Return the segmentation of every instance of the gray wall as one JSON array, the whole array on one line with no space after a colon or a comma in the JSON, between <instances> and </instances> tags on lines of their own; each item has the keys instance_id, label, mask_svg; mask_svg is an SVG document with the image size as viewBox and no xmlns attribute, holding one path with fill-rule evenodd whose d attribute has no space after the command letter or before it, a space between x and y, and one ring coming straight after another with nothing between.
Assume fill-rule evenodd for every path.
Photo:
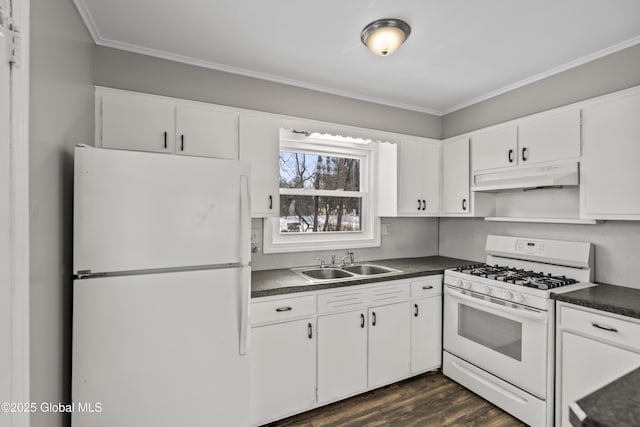
<instances>
[{"instance_id":1,"label":"gray wall","mask_svg":"<svg viewBox=\"0 0 640 427\"><path fill-rule=\"evenodd\" d=\"M72 241L73 147L76 143L93 143L93 42L71 0L31 0L30 150L30 272L31 276L30 299L30 336L31 402L68 402L70 398L70 369L72 280ZM68 415L37 413L32 414L32 426L53 426L68 425Z\"/></svg>"},{"instance_id":2,"label":"gray wall","mask_svg":"<svg viewBox=\"0 0 640 427\"><path fill-rule=\"evenodd\" d=\"M640 44L634 46L533 83L449 114L442 117L442 137L446 138L502 122L602 95L635 86L640 85Z\"/></svg>"},{"instance_id":3,"label":"gray wall","mask_svg":"<svg viewBox=\"0 0 640 427\"><path fill-rule=\"evenodd\" d=\"M95 50L95 84L109 87L175 97L230 106L369 128L433 138L441 138L441 117L381 105L296 87L204 68L111 48L97 46Z\"/></svg>"},{"instance_id":4,"label":"gray wall","mask_svg":"<svg viewBox=\"0 0 640 427\"><path fill-rule=\"evenodd\" d=\"M488 222L481 218L460 219L456 218L441 218L440 223L440 234L439 249L440 255L457 257L482 262L486 257L484 248L487 234L509 235L516 236L593 242L595 249L595 278L597 282L640 288L640 267L638 256L638 248L640 244L640 221L608 221L602 224L590 225L538 224Z\"/></svg>"},{"instance_id":5,"label":"gray wall","mask_svg":"<svg viewBox=\"0 0 640 427\"><path fill-rule=\"evenodd\" d=\"M448 137L534 113L635 86L640 84L640 44L536 82L450 114L443 117L443 137ZM440 222L440 236L439 251L441 255L454 256L484 262L484 245L487 234L521 235L527 237L539 237L586 241L590 241L596 245L596 281L640 288L640 268L637 255L640 244L640 222L608 221L604 224L590 225L495 223L486 222L482 219L466 219L444 218Z\"/></svg>"},{"instance_id":6,"label":"gray wall","mask_svg":"<svg viewBox=\"0 0 640 427\"><path fill-rule=\"evenodd\" d=\"M430 256L438 254L438 218L383 218L381 223L388 223L391 227L390 235L382 236L381 248L370 248L354 249L357 261L365 261L394 258ZM253 270L262 270L300 266L312 265L317 263L314 257L320 257L328 261L332 253L336 253L338 259L346 254L345 250L311 252L301 252L282 254L262 254L262 240L259 245L260 251L252 255L251 261ZM263 221L255 218L252 222L252 228L257 228L261 237Z\"/></svg>"}]
</instances>

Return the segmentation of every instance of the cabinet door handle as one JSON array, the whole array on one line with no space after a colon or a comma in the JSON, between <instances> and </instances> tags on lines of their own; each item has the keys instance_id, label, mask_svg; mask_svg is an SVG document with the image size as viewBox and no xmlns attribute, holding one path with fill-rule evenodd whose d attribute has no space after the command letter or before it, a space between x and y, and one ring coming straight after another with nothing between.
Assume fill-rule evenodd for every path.
<instances>
[{"instance_id":1,"label":"cabinet door handle","mask_svg":"<svg viewBox=\"0 0 640 427\"><path fill-rule=\"evenodd\" d=\"M431 285L426 285L428 286L423 286L422 289L424 290L428 290L433 289L433 286Z\"/></svg>"},{"instance_id":2,"label":"cabinet door handle","mask_svg":"<svg viewBox=\"0 0 640 427\"><path fill-rule=\"evenodd\" d=\"M416 200L418 201L418 211L421 210L421 199Z\"/></svg>"},{"instance_id":3,"label":"cabinet door handle","mask_svg":"<svg viewBox=\"0 0 640 427\"><path fill-rule=\"evenodd\" d=\"M424 211L426 208L426 201L424 200L422 200L422 210Z\"/></svg>"},{"instance_id":4,"label":"cabinet door handle","mask_svg":"<svg viewBox=\"0 0 640 427\"><path fill-rule=\"evenodd\" d=\"M312 333L312 324L310 323L308 323L308 338L311 339L312 339L313 334Z\"/></svg>"},{"instance_id":5,"label":"cabinet door handle","mask_svg":"<svg viewBox=\"0 0 640 427\"><path fill-rule=\"evenodd\" d=\"M615 328L611 327L603 326L597 323L593 322L592 321L592 326L596 328L610 332L616 333L619 331Z\"/></svg>"},{"instance_id":6,"label":"cabinet door handle","mask_svg":"<svg viewBox=\"0 0 640 427\"><path fill-rule=\"evenodd\" d=\"M360 314L361 319L361 323L360 324L361 328L364 328L365 326L365 317L363 313Z\"/></svg>"},{"instance_id":7,"label":"cabinet door handle","mask_svg":"<svg viewBox=\"0 0 640 427\"><path fill-rule=\"evenodd\" d=\"M514 151L513 149L509 149L508 152L508 159L509 163L512 163L514 161L513 157Z\"/></svg>"},{"instance_id":8,"label":"cabinet door handle","mask_svg":"<svg viewBox=\"0 0 640 427\"><path fill-rule=\"evenodd\" d=\"M465 197L462 201L462 209L465 210L467 209L467 200Z\"/></svg>"},{"instance_id":9,"label":"cabinet door handle","mask_svg":"<svg viewBox=\"0 0 640 427\"><path fill-rule=\"evenodd\" d=\"M268 198L269 203L268 207L269 205L269 210L272 210L273 208L273 199L272 195L269 195Z\"/></svg>"},{"instance_id":10,"label":"cabinet door handle","mask_svg":"<svg viewBox=\"0 0 640 427\"><path fill-rule=\"evenodd\" d=\"M277 312L285 312L293 310L291 309L293 308L289 306L287 307L279 307L274 310Z\"/></svg>"},{"instance_id":11,"label":"cabinet door handle","mask_svg":"<svg viewBox=\"0 0 640 427\"><path fill-rule=\"evenodd\" d=\"M417 304L414 304L414 310L415 308L414 317L418 317L419 313L419 309Z\"/></svg>"},{"instance_id":12,"label":"cabinet door handle","mask_svg":"<svg viewBox=\"0 0 640 427\"><path fill-rule=\"evenodd\" d=\"M167 149L167 137L168 135L166 131L164 133L164 148Z\"/></svg>"},{"instance_id":13,"label":"cabinet door handle","mask_svg":"<svg viewBox=\"0 0 640 427\"><path fill-rule=\"evenodd\" d=\"M184 151L184 136L185 135L181 134L181 151Z\"/></svg>"},{"instance_id":14,"label":"cabinet door handle","mask_svg":"<svg viewBox=\"0 0 640 427\"><path fill-rule=\"evenodd\" d=\"M523 147L522 150L522 159L523 161L527 161L527 157L526 155L527 151L527 147Z\"/></svg>"},{"instance_id":15,"label":"cabinet door handle","mask_svg":"<svg viewBox=\"0 0 640 427\"><path fill-rule=\"evenodd\" d=\"M376 313L374 312L372 312L372 326L376 326L377 319L376 318Z\"/></svg>"}]
</instances>

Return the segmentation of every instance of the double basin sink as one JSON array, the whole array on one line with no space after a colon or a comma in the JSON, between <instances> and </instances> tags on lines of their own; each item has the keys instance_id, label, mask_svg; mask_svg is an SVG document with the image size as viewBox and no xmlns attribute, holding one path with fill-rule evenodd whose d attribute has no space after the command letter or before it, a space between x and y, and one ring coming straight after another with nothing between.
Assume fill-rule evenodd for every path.
<instances>
[{"instance_id":1,"label":"double basin sink","mask_svg":"<svg viewBox=\"0 0 640 427\"><path fill-rule=\"evenodd\" d=\"M292 268L291 271L313 283L319 283L331 281L340 281L361 279L367 277L393 275L402 273L402 271L378 265L366 263L341 266L307 267Z\"/></svg>"}]
</instances>

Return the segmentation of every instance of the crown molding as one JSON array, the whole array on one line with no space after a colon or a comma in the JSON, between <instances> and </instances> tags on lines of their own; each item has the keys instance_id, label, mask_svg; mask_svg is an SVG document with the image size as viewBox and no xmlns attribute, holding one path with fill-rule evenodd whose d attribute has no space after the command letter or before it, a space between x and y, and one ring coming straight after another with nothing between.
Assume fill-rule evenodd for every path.
<instances>
[{"instance_id":1,"label":"crown molding","mask_svg":"<svg viewBox=\"0 0 640 427\"><path fill-rule=\"evenodd\" d=\"M530 84L579 66L606 56L640 43L640 35L609 47L566 63L530 77L477 97L468 100L441 111L439 114L443 116L481 102Z\"/></svg>"}]
</instances>

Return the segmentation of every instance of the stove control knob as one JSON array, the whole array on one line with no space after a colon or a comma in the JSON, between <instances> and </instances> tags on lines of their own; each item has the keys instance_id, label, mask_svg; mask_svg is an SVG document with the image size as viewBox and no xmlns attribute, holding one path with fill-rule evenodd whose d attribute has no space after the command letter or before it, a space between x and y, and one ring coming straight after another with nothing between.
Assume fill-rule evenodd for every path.
<instances>
[{"instance_id":1,"label":"stove control knob","mask_svg":"<svg viewBox=\"0 0 640 427\"><path fill-rule=\"evenodd\" d=\"M488 286L484 286L483 289L483 293L487 294L491 294L492 290L492 288Z\"/></svg>"},{"instance_id":2,"label":"stove control knob","mask_svg":"<svg viewBox=\"0 0 640 427\"><path fill-rule=\"evenodd\" d=\"M462 287L463 282L461 281L463 280L457 279L454 284L455 286Z\"/></svg>"},{"instance_id":3,"label":"stove control knob","mask_svg":"<svg viewBox=\"0 0 640 427\"><path fill-rule=\"evenodd\" d=\"M513 294L511 292L507 291L503 291L501 295L503 299L510 300L513 298Z\"/></svg>"},{"instance_id":4,"label":"stove control knob","mask_svg":"<svg viewBox=\"0 0 640 427\"><path fill-rule=\"evenodd\" d=\"M518 303L523 303L525 298L524 297L523 295L519 294L515 294L514 296L514 300Z\"/></svg>"},{"instance_id":5,"label":"stove control knob","mask_svg":"<svg viewBox=\"0 0 640 427\"><path fill-rule=\"evenodd\" d=\"M463 282L462 287L465 289L471 289L472 285L471 283L467 282Z\"/></svg>"}]
</instances>

